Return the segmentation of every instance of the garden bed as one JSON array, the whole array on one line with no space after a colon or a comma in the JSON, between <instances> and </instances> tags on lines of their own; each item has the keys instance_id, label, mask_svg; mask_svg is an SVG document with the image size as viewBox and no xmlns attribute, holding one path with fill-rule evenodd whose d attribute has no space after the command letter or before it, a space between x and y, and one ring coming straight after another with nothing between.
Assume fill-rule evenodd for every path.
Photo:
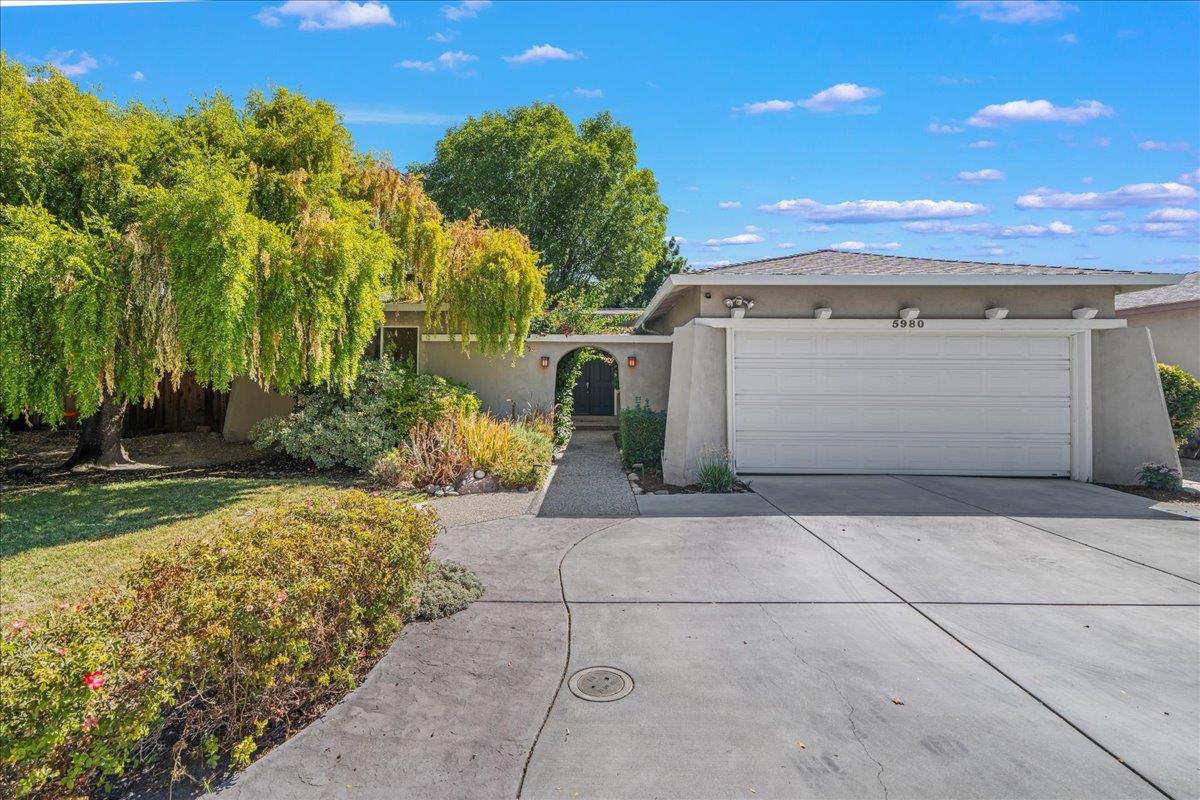
<instances>
[{"instance_id":1,"label":"garden bed","mask_svg":"<svg viewBox=\"0 0 1200 800\"><path fill-rule=\"evenodd\" d=\"M662 470L658 468L647 468L643 470L630 470L626 472L635 472L639 474L639 478L635 481L631 481L631 486L640 486L645 494L694 494L705 493L703 488L698 484L693 484L686 486L680 486L663 482ZM752 493L750 486L741 481L736 481L732 493Z\"/></svg>"}]
</instances>

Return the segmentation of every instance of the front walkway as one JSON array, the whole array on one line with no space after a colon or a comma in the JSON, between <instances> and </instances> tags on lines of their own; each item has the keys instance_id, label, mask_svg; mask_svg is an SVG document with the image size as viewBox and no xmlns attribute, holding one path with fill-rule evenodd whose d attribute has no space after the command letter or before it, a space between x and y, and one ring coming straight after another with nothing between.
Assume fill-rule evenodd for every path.
<instances>
[{"instance_id":1,"label":"front walkway","mask_svg":"<svg viewBox=\"0 0 1200 800\"><path fill-rule=\"evenodd\" d=\"M612 430L594 429L575 430L564 456L559 463L545 494L538 517L618 517L637 516L638 509L627 479L621 465Z\"/></svg>"}]
</instances>

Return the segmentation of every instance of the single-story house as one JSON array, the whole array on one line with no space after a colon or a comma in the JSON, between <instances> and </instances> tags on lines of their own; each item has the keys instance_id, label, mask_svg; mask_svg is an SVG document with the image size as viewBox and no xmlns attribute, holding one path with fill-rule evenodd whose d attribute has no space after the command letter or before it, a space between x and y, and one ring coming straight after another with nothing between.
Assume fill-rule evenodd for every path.
<instances>
[{"instance_id":1,"label":"single-story house","mask_svg":"<svg viewBox=\"0 0 1200 800\"><path fill-rule=\"evenodd\" d=\"M1116 317L1126 320L1129 328L1145 328L1150 331L1155 354L1159 362L1178 366L1196 377L1200 377L1200 271L1184 274L1180 283L1118 295L1115 300Z\"/></svg>"},{"instance_id":2,"label":"single-story house","mask_svg":"<svg viewBox=\"0 0 1200 800\"><path fill-rule=\"evenodd\" d=\"M669 276L627 334L530 337L523 357L474 355L440 331L425 330L424 309L418 305L391 305L379 347L418 366L470 385L493 413L553 404L557 362L576 347L593 346L613 357L615 409L639 400L667 412L664 478L685 485L705 450L726 451L738 473L894 473L1067 477L1084 481L1132 483L1142 462L1178 464L1148 330L1130 327L1115 311L1121 293L1174 285L1182 276L1142 272L969 262L830 251L818 251ZM286 409L288 401L243 383L234 387L224 429L227 438L243 437L255 419Z\"/></svg>"}]
</instances>

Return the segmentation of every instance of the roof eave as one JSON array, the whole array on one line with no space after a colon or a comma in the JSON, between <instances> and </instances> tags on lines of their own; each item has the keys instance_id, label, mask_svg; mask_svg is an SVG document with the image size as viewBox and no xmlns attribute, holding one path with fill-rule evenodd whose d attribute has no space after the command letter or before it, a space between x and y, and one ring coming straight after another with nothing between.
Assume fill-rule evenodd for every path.
<instances>
[{"instance_id":1,"label":"roof eave","mask_svg":"<svg viewBox=\"0 0 1200 800\"><path fill-rule=\"evenodd\" d=\"M873 275L867 274L819 275L721 274L687 273L672 275L662 284L635 323L635 327L641 327L651 318L659 306L675 289L685 286L708 286L739 285L743 286L804 285L820 286L837 285L861 286L874 285L915 286L989 286L1110 285L1122 292L1177 284L1184 276L1180 274L1154 273L1040 274L1035 275L1015 274L901 274Z\"/></svg>"}]
</instances>

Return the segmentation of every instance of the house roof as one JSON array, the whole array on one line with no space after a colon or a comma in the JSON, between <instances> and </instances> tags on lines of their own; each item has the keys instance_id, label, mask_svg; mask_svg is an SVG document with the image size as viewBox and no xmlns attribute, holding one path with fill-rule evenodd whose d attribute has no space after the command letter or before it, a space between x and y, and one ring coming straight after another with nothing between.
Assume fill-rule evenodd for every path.
<instances>
[{"instance_id":1,"label":"house roof","mask_svg":"<svg viewBox=\"0 0 1200 800\"><path fill-rule=\"evenodd\" d=\"M1178 283L1181 275L1140 271L962 261L828 250L810 252L734 264L692 273L682 273L668 276L635 324L639 328L651 319L669 297L681 287L703 285L935 285L958 286L983 285L1107 285L1123 292Z\"/></svg>"},{"instance_id":2,"label":"house roof","mask_svg":"<svg viewBox=\"0 0 1200 800\"><path fill-rule=\"evenodd\" d=\"M994 276L1075 275L1103 275L1126 276L1131 272L1120 270L964 261L829 250L818 250L793 255L743 262L704 270L695 274L710 275L864 275L889 276L928 275L990 275Z\"/></svg>"},{"instance_id":3,"label":"house roof","mask_svg":"<svg viewBox=\"0 0 1200 800\"><path fill-rule=\"evenodd\" d=\"M1122 311L1141 308L1172 305L1183 303L1200 302L1200 271L1183 274L1181 281L1177 284L1121 294L1116 297L1115 306L1118 311Z\"/></svg>"}]
</instances>

